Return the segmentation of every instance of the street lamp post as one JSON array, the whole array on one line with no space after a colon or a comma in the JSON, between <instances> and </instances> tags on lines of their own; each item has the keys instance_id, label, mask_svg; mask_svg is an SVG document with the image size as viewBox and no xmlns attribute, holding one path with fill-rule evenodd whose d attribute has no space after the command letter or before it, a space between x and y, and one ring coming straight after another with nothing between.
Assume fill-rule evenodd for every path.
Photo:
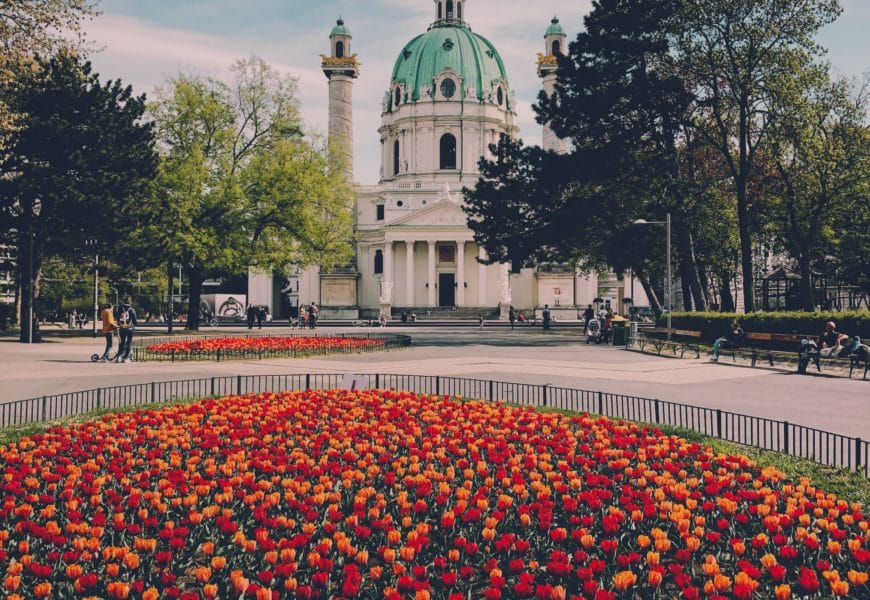
<instances>
[{"instance_id":1,"label":"street lamp post","mask_svg":"<svg viewBox=\"0 0 870 600\"><path fill-rule=\"evenodd\" d=\"M92 335L95 339L97 336L97 322L99 319L99 256L96 239L85 240L85 246L94 248L94 304L93 306L94 312L92 328Z\"/></svg>"},{"instance_id":2,"label":"street lamp post","mask_svg":"<svg viewBox=\"0 0 870 600\"><path fill-rule=\"evenodd\" d=\"M668 210L665 221L649 221L642 219L635 220L633 224L644 225L659 225L664 224L666 227L666 236L667 240L666 253L666 287L665 291L666 295L667 317L667 340L670 341L672 336L672 273L671 246L671 215Z\"/></svg>"}]
</instances>

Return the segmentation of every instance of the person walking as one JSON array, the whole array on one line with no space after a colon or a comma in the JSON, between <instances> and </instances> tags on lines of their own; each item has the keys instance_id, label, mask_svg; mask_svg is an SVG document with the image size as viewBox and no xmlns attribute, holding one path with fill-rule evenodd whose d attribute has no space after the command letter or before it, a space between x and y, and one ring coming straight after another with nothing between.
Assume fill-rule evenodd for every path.
<instances>
[{"instance_id":1,"label":"person walking","mask_svg":"<svg viewBox=\"0 0 870 600\"><path fill-rule=\"evenodd\" d=\"M115 362L133 362L132 355L132 347L133 333L138 323L135 309L132 305L130 297L125 297L124 302L120 308L118 323L119 331L119 351Z\"/></svg>"},{"instance_id":2,"label":"person walking","mask_svg":"<svg viewBox=\"0 0 870 600\"><path fill-rule=\"evenodd\" d=\"M254 321L256 316L256 309L253 305L249 305L249 306L246 312L246 319L249 331L253 328Z\"/></svg>"},{"instance_id":3,"label":"person walking","mask_svg":"<svg viewBox=\"0 0 870 600\"><path fill-rule=\"evenodd\" d=\"M100 358L100 361L104 362L108 360L109 354L112 348L114 331L117 329L117 324L114 317L113 306L111 303L107 303L101 313L102 328L102 332L105 338L105 343L106 343L104 352Z\"/></svg>"},{"instance_id":4,"label":"person walking","mask_svg":"<svg viewBox=\"0 0 870 600\"><path fill-rule=\"evenodd\" d=\"M510 306L509 311L509 320L511 331L512 329L513 332L516 319L516 311L513 306Z\"/></svg>"},{"instance_id":5,"label":"person walking","mask_svg":"<svg viewBox=\"0 0 870 600\"><path fill-rule=\"evenodd\" d=\"M258 329L262 329L262 324L266 317L266 310L264 306L259 306L256 313L256 317Z\"/></svg>"},{"instance_id":6,"label":"person walking","mask_svg":"<svg viewBox=\"0 0 870 600\"><path fill-rule=\"evenodd\" d=\"M544 311L543 309L542 314L543 330L550 330L550 324L551 320L550 311L548 304L545 304Z\"/></svg>"}]
</instances>

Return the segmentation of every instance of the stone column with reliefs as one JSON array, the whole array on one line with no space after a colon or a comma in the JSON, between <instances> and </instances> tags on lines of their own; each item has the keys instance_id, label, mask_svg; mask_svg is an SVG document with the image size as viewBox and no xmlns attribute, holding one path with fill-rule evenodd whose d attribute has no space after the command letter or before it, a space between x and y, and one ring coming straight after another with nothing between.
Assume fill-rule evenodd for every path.
<instances>
[{"instance_id":1,"label":"stone column with reliefs","mask_svg":"<svg viewBox=\"0 0 870 600\"><path fill-rule=\"evenodd\" d=\"M415 307L414 286L414 249L415 241L406 241L406 305L409 307Z\"/></svg>"},{"instance_id":2,"label":"stone column with reliefs","mask_svg":"<svg viewBox=\"0 0 870 600\"><path fill-rule=\"evenodd\" d=\"M436 272L435 251L436 241L428 241L428 272L427 276L428 286L428 307L436 307Z\"/></svg>"},{"instance_id":3,"label":"stone column with reliefs","mask_svg":"<svg viewBox=\"0 0 870 600\"><path fill-rule=\"evenodd\" d=\"M457 242L457 289L456 302L458 307L463 307L466 305L465 298L465 254L464 252L465 242L461 240Z\"/></svg>"},{"instance_id":4,"label":"stone column with reliefs","mask_svg":"<svg viewBox=\"0 0 870 600\"><path fill-rule=\"evenodd\" d=\"M478 305L482 307L486 306L487 288L487 266L479 262L478 269ZM479 247L478 257L482 260L486 260L486 253L484 247Z\"/></svg>"},{"instance_id":5,"label":"stone column with reliefs","mask_svg":"<svg viewBox=\"0 0 870 600\"><path fill-rule=\"evenodd\" d=\"M330 34L331 55L322 55L322 69L329 81L328 130L329 141L339 146L344 159L348 177L353 179L353 82L359 75L359 63L355 54L350 53L352 37L349 29L340 17Z\"/></svg>"}]
</instances>

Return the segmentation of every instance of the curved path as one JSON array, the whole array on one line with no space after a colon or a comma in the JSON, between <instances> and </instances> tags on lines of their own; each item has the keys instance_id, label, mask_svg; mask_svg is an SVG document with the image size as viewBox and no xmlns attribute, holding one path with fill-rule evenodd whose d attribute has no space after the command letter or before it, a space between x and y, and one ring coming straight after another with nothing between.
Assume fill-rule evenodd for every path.
<instances>
[{"instance_id":1,"label":"curved path","mask_svg":"<svg viewBox=\"0 0 870 600\"><path fill-rule=\"evenodd\" d=\"M320 372L396 373L480 378L571 387L654 398L788 421L828 431L870 440L870 381L813 376L714 364L706 360L678 360L638 354L611 347L589 346L581 342L576 328L546 332L528 327L511 332L508 328L419 328L394 330L412 335L413 347L393 352L300 359L188 363L148 363L114 364L91 363L87 356L102 344L90 338L58 339L29 347L7 339L0 341L0 402L105 386L221 375ZM319 333L365 332L359 329L321 329ZM280 333L282 329L270 328L269 333Z\"/></svg>"}]
</instances>

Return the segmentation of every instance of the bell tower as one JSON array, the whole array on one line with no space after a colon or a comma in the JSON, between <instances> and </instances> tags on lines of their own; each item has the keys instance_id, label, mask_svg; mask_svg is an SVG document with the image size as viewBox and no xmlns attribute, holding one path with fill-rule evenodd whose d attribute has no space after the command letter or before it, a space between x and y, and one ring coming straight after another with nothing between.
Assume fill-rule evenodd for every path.
<instances>
[{"instance_id":1,"label":"bell tower","mask_svg":"<svg viewBox=\"0 0 870 600\"><path fill-rule=\"evenodd\" d=\"M329 101L328 112L329 116L328 133L330 142L340 145L346 161L346 168L349 178L353 179L353 80L359 76L359 63L355 54L351 52L352 34L340 16L329 36L331 48L331 55L322 55L322 69L329 82Z\"/></svg>"},{"instance_id":2,"label":"bell tower","mask_svg":"<svg viewBox=\"0 0 870 600\"><path fill-rule=\"evenodd\" d=\"M567 37L560 24L558 18L554 16L544 36L545 42L545 53L539 53L537 63L538 67L537 72L543 83L543 89L547 96L552 96L556 85L558 68L557 56L565 54ZM552 150L562 155L568 152L568 141L556 136L549 124L544 124L542 146L544 150Z\"/></svg>"}]
</instances>

